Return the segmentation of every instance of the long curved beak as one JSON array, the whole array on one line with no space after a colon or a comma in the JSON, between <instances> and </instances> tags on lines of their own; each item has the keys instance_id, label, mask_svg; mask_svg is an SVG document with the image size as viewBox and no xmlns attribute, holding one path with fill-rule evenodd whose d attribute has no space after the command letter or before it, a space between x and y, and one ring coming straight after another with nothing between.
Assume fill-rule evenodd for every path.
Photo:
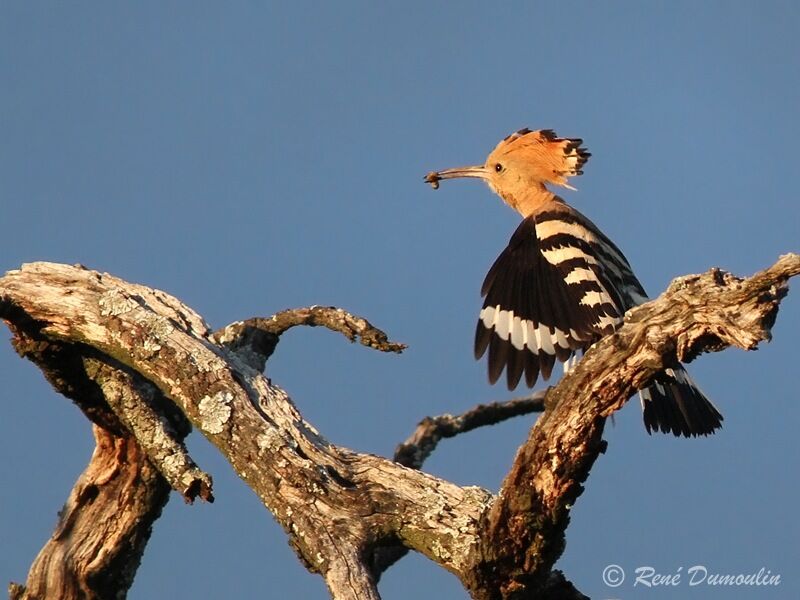
<instances>
[{"instance_id":1,"label":"long curved beak","mask_svg":"<svg viewBox=\"0 0 800 600\"><path fill-rule=\"evenodd\" d=\"M460 167L448 169L441 171L433 171L427 174L424 179L426 183L429 183L434 189L438 189L439 185L439 181L447 179L460 178L476 178L488 180L488 170L482 165L477 166Z\"/></svg>"}]
</instances>

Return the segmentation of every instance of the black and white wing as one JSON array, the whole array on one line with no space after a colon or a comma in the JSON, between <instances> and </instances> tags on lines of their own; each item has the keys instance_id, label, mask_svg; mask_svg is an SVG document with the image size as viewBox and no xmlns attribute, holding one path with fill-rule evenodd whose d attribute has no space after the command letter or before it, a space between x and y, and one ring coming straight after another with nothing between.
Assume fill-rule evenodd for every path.
<instances>
[{"instance_id":1,"label":"black and white wing","mask_svg":"<svg viewBox=\"0 0 800 600\"><path fill-rule=\"evenodd\" d=\"M489 270L482 288L485 299L476 330L475 354L478 359L488 350L489 382L496 382L505 367L509 389L515 389L524 371L527 386L532 387L540 375L547 380L556 360L565 361L578 349L585 349L598 339L614 331L622 321L624 311L645 299L644 292L623 255L590 221L574 210L562 205L559 209L526 218L512 236L508 245Z\"/></svg>"}]
</instances>

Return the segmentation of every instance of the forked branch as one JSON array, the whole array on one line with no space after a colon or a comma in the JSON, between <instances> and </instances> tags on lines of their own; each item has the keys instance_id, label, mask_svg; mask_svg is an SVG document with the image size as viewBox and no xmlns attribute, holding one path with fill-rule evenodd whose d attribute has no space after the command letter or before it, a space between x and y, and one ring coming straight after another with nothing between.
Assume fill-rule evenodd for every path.
<instances>
[{"instance_id":1,"label":"forked branch","mask_svg":"<svg viewBox=\"0 0 800 600\"><path fill-rule=\"evenodd\" d=\"M788 255L754 277L742 280L716 270L676 280L661 297L630 312L618 332L595 345L572 372L548 392L543 413L520 449L497 497L479 488L459 486L379 457L353 452L330 443L304 420L285 392L258 372L259 361L243 360L235 330L212 335L200 317L175 299L161 292L77 267L42 263L27 265L0 278L0 315L17 334L33 336L45 343L77 345L149 382L219 449L284 528L293 547L309 569L321 573L335 599L378 598L375 565L370 562L378 548L398 545L422 553L459 577L474 599L581 596L553 567L563 548L570 507L582 493L582 484L604 444L601 438L604 420L665 365L732 345L748 349L768 338L789 277L800 273L800 256ZM419 463L438 437L469 429L470 419L444 419L423 426L409 464ZM391 348L391 342L379 336L372 343ZM310 316L296 315L285 322L298 324ZM117 427L123 420L111 418L107 427ZM269 352L258 350L264 361ZM44 360L60 361L57 354Z\"/></svg>"},{"instance_id":2,"label":"forked branch","mask_svg":"<svg viewBox=\"0 0 800 600\"><path fill-rule=\"evenodd\" d=\"M481 526L482 550L478 552L476 588L483 590L499 578L505 580L501 593L505 597L522 596L540 588L563 551L570 508L584 490L582 486L597 456L606 447L601 439L605 418L619 408L656 373L679 359L688 360L704 352L722 350L730 346L753 350L760 341L769 340L780 302L788 291L788 279L800 273L800 256L791 253L749 279L741 279L714 268L705 274L686 276L674 280L667 291L658 298L627 313L623 327L591 348L571 373L549 392L546 403L554 407L538 419L525 444L520 448L498 496ZM477 594L484 599L500 596Z\"/></svg>"}]
</instances>

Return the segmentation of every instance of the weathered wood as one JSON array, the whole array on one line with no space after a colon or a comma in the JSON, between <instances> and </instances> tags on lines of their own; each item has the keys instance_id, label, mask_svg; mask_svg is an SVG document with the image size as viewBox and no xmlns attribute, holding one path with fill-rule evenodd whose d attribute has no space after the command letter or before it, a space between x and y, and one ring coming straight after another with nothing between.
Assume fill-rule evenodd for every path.
<instances>
[{"instance_id":1,"label":"weathered wood","mask_svg":"<svg viewBox=\"0 0 800 600\"><path fill-rule=\"evenodd\" d=\"M61 512L56 531L37 556L24 586L11 583L9 590L14 600L30 600L43 598L88 599L123 598L132 582L154 523L168 499L169 485L148 459L138 440L125 429L128 417L134 417L159 399L152 385L118 365L112 366L90 347L46 340L28 319L21 318L29 327L25 332L9 322L14 335L12 342L18 353L34 362L57 391L72 399L94 424L96 446L86 470L79 478ZM162 416L155 430L169 430L171 438L165 447L179 446L174 461L176 476L184 472L180 458L183 440L190 430L190 425L179 411L164 404ZM187 489L182 491L187 498L203 491ZM116 405L121 411L111 411L111 405Z\"/></svg>"},{"instance_id":2,"label":"weathered wood","mask_svg":"<svg viewBox=\"0 0 800 600\"><path fill-rule=\"evenodd\" d=\"M236 332L213 335L199 316L167 294L78 267L43 263L30 264L0 279L0 316L20 332L53 343L80 345L152 384L188 418L222 453L280 523L306 567L323 575L334 599L378 598L375 567L371 561L377 548L398 545L421 552L459 577L474 598L582 597L552 566L563 550L569 512L596 457L605 447L601 438L604 420L663 366L708 350L719 350L731 344L748 349L768 337L780 301L786 292L786 279L800 272L800 256L790 255L750 279L741 280L717 271L677 280L663 296L630 312L622 329L590 350L575 370L547 394L544 412L521 448L497 498L481 488L459 486L383 458L354 452L331 444L304 420L285 392L258 372L243 352L249 342L246 335L228 347ZM164 473L163 458L154 452L149 458Z\"/></svg>"},{"instance_id":3,"label":"weathered wood","mask_svg":"<svg viewBox=\"0 0 800 600\"><path fill-rule=\"evenodd\" d=\"M35 560L30 570L24 587L12 584L10 594L12 600L113 600L124 597L132 583L154 523L168 499L169 487L133 438L117 436L94 424L93 428L96 444L90 463L78 480L60 514L56 529Z\"/></svg>"},{"instance_id":4,"label":"weathered wood","mask_svg":"<svg viewBox=\"0 0 800 600\"><path fill-rule=\"evenodd\" d=\"M477 554L474 587L478 598L528 598L532 590L539 589L564 549L570 509L582 492L582 485L597 457L606 446L601 439L605 418L620 407L657 372L679 360L687 360L705 351L719 351L730 346L753 350L760 341L769 339L780 301L788 291L787 279L800 273L800 256L792 254L781 257L776 264L746 280L714 269L704 274L677 278L662 296L627 313L623 327L591 348L570 375L548 393L545 403L550 408L539 418L520 450L482 527L482 544Z\"/></svg>"},{"instance_id":5,"label":"weathered wood","mask_svg":"<svg viewBox=\"0 0 800 600\"><path fill-rule=\"evenodd\" d=\"M545 407L544 402L546 391L540 391L526 397L515 398L508 401L477 405L464 413L455 416L448 414L424 418L418 425L410 437L396 448L394 457L395 461L411 468L419 469L434 450L441 439L454 437L480 427L495 424L514 417L543 411Z\"/></svg>"},{"instance_id":6,"label":"weathered wood","mask_svg":"<svg viewBox=\"0 0 800 600\"><path fill-rule=\"evenodd\" d=\"M362 345L384 352L400 353L407 347L403 344L390 341L385 333L363 318L355 316L337 307L312 306L310 307L284 310L268 318L257 317L235 322L217 331L212 336L212 340L238 353L251 367L261 371L277 346L281 335L293 327L300 326L323 327L342 334L352 342L359 340Z\"/></svg>"},{"instance_id":7,"label":"weathered wood","mask_svg":"<svg viewBox=\"0 0 800 600\"><path fill-rule=\"evenodd\" d=\"M355 557L363 557L372 546L399 542L424 553L455 573L462 572L467 547L477 541L477 523L492 495L476 488L463 488L375 456L358 454L330 444L299 414L285 392L242 362L234 352L208 342L208 329L196 314L165 294L78 267L39 263L8 273L0 282L0 317L18 320L50 339L89 346L144 377L181 408L192 423L226 456L238 474L252 487L286 531L292 545L309 568L324 575L335 598L368 598L375 594L373 583L355 574L343 575Z\"/></svg>"}]
</instances>

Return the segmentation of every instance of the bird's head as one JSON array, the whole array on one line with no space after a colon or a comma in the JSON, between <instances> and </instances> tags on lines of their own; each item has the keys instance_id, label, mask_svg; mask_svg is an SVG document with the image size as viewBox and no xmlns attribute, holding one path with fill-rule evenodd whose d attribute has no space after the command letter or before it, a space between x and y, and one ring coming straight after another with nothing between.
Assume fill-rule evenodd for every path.
<instances>
[{"instance_id":1,"label":"bird's head","mask_svg":"<svg viewBox=\"0 0 800 600\"><path fill-rule=\"evenodd\" d=\"M511 206L519 210L529 197L546 191L544 184L549 183L573 189L567 182L569 177L582 174L581 168L591 155L581 145L582 139L559 138L553 130L536 130L522 129L503 139L490 154L483 165L455 168L431 172L424 179L437 189L441 180L468 177L482 179Z\"/></svg>"}]
</instances>

